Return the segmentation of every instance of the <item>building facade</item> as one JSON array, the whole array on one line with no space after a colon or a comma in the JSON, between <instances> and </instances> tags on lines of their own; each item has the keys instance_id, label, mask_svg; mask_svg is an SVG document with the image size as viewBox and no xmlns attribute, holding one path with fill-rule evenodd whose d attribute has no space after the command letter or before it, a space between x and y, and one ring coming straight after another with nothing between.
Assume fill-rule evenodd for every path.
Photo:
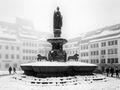
<instances>
[{"instance_id":1,"label":"building facade","mask_svg":"<svg viewBox=\"0 0 120 90\"><path fill-rule=\"evenodd\" d=\"M109 65L118 66L120 63L120 24L116 24L118 25L109 26L109 27L102 28L98 30L93 31L85 33L85 34L75 40L72 41L71 44L69 42L67 46L65 46L65 50L70 54L67 55L73 55L69 52L73 52L75 51L79 53L79 61L84 62L97 64L102 66L103 64L103 66L107 65L111 66ZM74 42L78 43L77 45L76 43L76 48L75 48L71 50L71 47L68 46L74 46Z\"/></svg>"},{"instance_id":2,"label":"building facade","mask_svg":"<svg viewBox=\"0 0 120 90\"><path fill-rule=\"evenodd\" d=\"M17 70L20 70L20 64L24 63L35 62L37 57L37 54L40 53L42 55L47 56L48 50L51 48L49 43L48 43L41 39L44 37L48 37L52 35L46 33L42 33L34 29L34 27L32 23L27 21L20 18L17 18L16 21L16 23L0 22L0 70L8 70L9 67L16 67Z\"/></svg>"}]
</instances>

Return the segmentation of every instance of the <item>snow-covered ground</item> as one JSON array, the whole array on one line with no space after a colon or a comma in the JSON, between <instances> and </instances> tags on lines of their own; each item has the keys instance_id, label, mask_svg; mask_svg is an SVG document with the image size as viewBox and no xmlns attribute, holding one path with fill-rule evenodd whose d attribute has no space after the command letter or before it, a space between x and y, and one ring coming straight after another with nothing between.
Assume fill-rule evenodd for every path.
<instances>
[{"instance_id":1,"label":"snow-covered ground","mask_svg":"<svg viewBox=\"0 0 120 90\"><path fill-rule=\"evenodd\" d=\"M4 76L9 75L9 72L7 71L0 71L0 76ZM19 73L23 73L23 71L16 71L16 73L21 74ZM14 72L10 73L13 74L13 73Z\"/></svg>"},{"instance_id":2,"label":"snow-covered ground","mask_svg":"<svg viewBox=\"0 0 120 90\"><path fill-rule=\"evenodd\" d=\"M81 79L81 83L80 83L76 85L72 85L68 84L70 85L56 86L55 85L47 86L35 85L29 84L26 82L24 82L20 80L15 79L12 77L18 77L21 75L19 74L13 74L15 75L1 76L0 79L0 90L120 90L120 79L108 77L107 78L106 77L107 81L94 81L91 83L87 81L82 81ZM76 78L81 78L80 76ZM1 74L3 74L2 71ZM7 71L6 73L8 73Z\"/></svg>"}]
</instances>

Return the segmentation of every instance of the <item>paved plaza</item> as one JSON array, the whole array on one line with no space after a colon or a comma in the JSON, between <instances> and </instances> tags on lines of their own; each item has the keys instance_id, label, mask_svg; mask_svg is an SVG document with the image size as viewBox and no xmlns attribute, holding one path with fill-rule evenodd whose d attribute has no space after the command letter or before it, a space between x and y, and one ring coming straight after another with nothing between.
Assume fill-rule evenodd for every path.
<instances>
[{"instance_id":1,"label":"paved plaza","mask_svg":"<svg viewBox=\"0 0 120 90\"><path fill-rule=\"evenodd\" d=\"M115 77L115 75L113 78L109 77L104 76L106 77L106 81L99 80L97 81L91 81L93 82L88 81L84 81L80 80L82 81L78 84L74 85L74 83L72 86L72 84L60 86L50 85L52 86L46 86L42 85L44 86L34 84L33 86L33 84L29 84L25 82L23 82L19 80L13 78L13 77L17 77L17 76L21 75L22 72L18 72L18 74L15 74L9 75L7 71L5 72L0 72L1 76L0 74L0 90L23 90L21 89L28 90L120 90L120 79ZM105 75L100 75L103 76ZM79 77L80 78L83 76Z\"/></svg>"}]
</instances>

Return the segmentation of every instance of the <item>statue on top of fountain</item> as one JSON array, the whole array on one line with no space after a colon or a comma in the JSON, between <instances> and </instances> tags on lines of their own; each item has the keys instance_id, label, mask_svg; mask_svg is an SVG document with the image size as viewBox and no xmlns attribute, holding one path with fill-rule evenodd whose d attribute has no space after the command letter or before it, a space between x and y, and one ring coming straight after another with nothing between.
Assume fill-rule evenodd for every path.
<instances>
[{"instance_id":1,"label":"statue on top of fountain","mask_svg":"<svg viewBox=\"0 0 120 90\"><path fill-rule=\"evenodd\" d=\"M59 10L59 7L57 7L57 11L54 12L53 23L53 28L54 38L48 39L47 40L50 44L51 42L52 48L49 52L48 55L48 59L49 61L53 61L66 62L67 58L67 54L66 53L64 49L63 51L63 46L66 42L67 44L67 40L63 38L61 38L61 34L62 20L62 16Z\"/></svg>"},{"instance_id":2,"label":"statue on top of fountain","mask_svg":"<svg viewBox=\"0 0 120 90\"><path fill-rule=\"evenodd\" d=\"M53 22L54 32L54 37L60 37L61 36L61 32L62 22L62 16L59 10L59 7L57 7L57 11L54 11L54 15L53 20L54 18Z\"/></svg>"}]
</instances>

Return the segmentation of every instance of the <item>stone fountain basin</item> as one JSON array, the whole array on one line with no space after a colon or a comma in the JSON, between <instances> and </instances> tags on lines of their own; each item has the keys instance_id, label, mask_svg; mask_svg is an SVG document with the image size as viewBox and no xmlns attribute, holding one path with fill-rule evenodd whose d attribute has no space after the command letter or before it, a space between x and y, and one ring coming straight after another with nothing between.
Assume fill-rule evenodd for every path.
<instances>
[{"instance_id":1,"label":"stone fountain basin","mask_svg":"<svg viewBox=\"0 0 120 90\"><path fill-rule=\"evenodd\" d=\"M54 73L58 72L56 73L62 72L73 71L82 72L80 71L84 72L88 72L86 71L91 72L98 66L94 64L85 63L81 62L75 62L71 61L73 62L36 62L32 63L22 64L21 65L22 70L27 71L32 71L38 73L52 73L56 72Z\"/></svg>"}]
</instances>

